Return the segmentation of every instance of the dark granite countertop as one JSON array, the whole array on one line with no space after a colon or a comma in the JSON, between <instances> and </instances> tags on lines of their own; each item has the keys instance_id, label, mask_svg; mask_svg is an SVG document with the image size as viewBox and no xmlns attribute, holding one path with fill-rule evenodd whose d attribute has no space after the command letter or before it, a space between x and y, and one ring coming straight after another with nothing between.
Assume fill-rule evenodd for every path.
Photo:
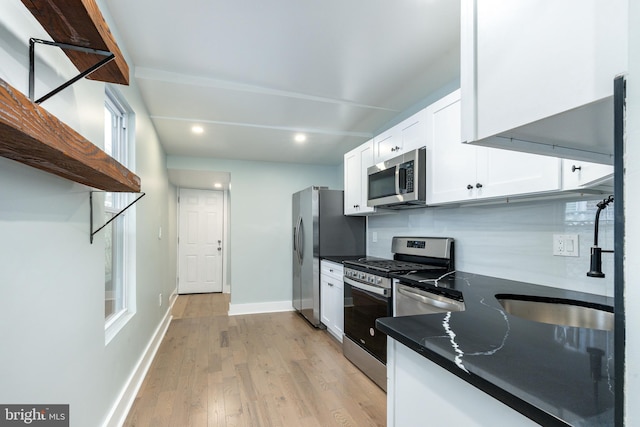
<instances>
[{"instance_id":1,"label":"dark granite countertop","mask_svg":"<svg viewBox=\"0 0 640 427\"><path fill-rule=\"evenodd\" d=\"M555 298L556 302L566 299L613 307L612 298L461 272L455 272L436 283L422 281L427 277L416 274L405 277L401 281L426 288L438 288L441 292L462 295L465 305L465 311L447 313L377 319L377 328L386 334L542 425L614 426L614 368L613 361L614 337L613 330L609 331L572 326L549 324L526 319L507 313L495 296L501 294Z\"/></svg>"},{"instance_id":2,"label":"dark granite countertop","mask_svg":"<svg viewBox=\"0 0 640 427\"><path fill-rule=\"evenodd\" d=\"M331 256L322 256L321 259L330 261L335 262L341 264L346 260L356 260L367 257L364 254L363 255L343 256L345 255Z\"/></svg>"}]
</instances>

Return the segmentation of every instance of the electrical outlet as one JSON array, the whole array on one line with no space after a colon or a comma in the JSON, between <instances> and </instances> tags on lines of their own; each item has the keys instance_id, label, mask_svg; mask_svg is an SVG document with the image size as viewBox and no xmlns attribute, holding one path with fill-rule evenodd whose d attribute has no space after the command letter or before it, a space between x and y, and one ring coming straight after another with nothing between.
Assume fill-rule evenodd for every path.
<instances>
[{"instance_id":1,"label":"electrical outlet","mask_svg":"<svg viewBox=\"0 0 640 427\"><path fill-rule=\"evenodd\" d=\"M575 234L553 234L553 256L579 257L579 235Z\"/></svg>"},{"instance_id":2,"label":"electrical outlet","mask_svg":"<svg viewBox=\"0 0 640 427\"><path fill-rule=\"evenodd\" d=\"M375 231L373 231L372 234L372 242L375 243L378 241L378 233Z\"/></svg>"}]
</instances>

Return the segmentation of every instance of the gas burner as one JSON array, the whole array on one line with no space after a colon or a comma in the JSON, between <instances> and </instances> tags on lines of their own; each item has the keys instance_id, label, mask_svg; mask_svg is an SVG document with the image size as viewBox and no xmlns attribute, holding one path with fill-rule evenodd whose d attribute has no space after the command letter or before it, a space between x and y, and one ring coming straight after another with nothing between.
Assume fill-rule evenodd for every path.
<instances>
[{"instance_id":1,"label":"gas burner","mask_svg":"<svg viewBox=\"0 0 640 427\"><path fill-rule=\"evenodd\" d=\"M369 270L373 270L385 273L407 272L411 271L436 270L447 270L443 267L420 263L394 260L386 260L382 259L378 260L366 259L368 260L363 260L344 262L351 267L358 267Z\"/></svg>"}]
</instances>

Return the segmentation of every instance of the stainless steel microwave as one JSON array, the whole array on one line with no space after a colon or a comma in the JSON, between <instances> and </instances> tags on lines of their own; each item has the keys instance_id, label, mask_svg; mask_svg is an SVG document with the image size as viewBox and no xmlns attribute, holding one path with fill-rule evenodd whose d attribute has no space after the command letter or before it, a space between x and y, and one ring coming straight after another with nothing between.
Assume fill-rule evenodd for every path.
<instances>
[{"instance_id":1,"label":"stainless steel microwave","mask_svg":"<svg viewBox=\"0 0 640 427\"><path fill-rule=\"evenodd\" d=\"M367 205L371 207L379 207L397 209L416 207L424 207L426 203L426 172L425 168L426 160L426 147L410 151L401 155L375 165L368 168L368 190Z\"/></svg>"}]
</instances>

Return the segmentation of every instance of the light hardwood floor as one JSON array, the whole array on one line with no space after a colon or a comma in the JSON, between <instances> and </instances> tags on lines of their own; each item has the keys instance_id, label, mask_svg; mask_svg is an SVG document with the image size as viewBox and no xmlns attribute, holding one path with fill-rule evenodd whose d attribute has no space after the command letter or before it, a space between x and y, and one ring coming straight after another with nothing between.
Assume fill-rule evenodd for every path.
<instances>
[{"instance_id":1,"label":"light hardwood floor","mask_svg":"<svg viewBox=\"0 0 640 427\"><path fill-rule=\"evenodd\" d=\"M325 331L315 329L294 312L234 316L228 317L228 294L179 295L173 309L173 319L124 425L128 427L275 426L384 426L386 422L386 394L343 357L340 344Z\"/></svg>"}]
</instances>

